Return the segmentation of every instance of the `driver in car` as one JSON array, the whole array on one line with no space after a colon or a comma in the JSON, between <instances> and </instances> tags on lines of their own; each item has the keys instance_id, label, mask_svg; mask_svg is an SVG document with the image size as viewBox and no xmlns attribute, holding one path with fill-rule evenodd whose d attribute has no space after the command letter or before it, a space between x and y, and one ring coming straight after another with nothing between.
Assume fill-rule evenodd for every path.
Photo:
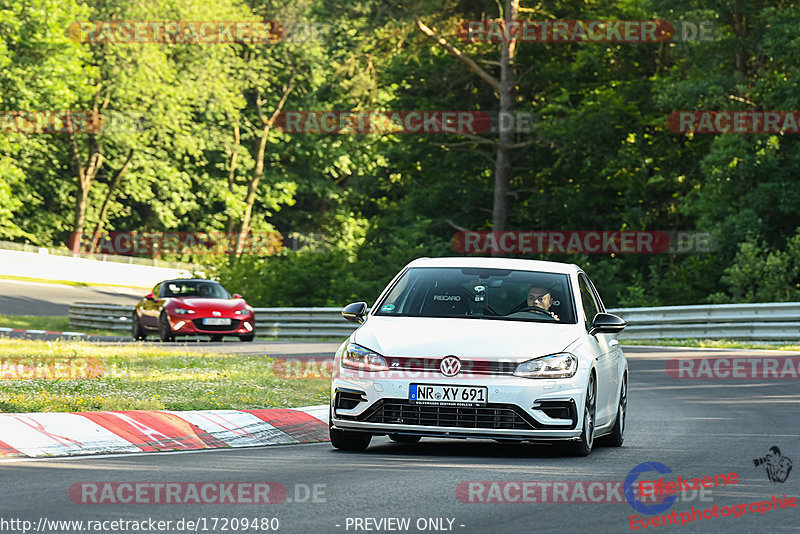
<instances>
[{"instance_id":1,"label":"driver in car","mask_svg":"<svg viewBox=\"0 0 800 534\"><path fill-rule=\"evenodd\" d=\"M540 308L549 312L552 317L556 320L560 320L558 316L553 312L549 310L553 303L553 299L549 289L535 286L532 286L529 290L527 297L527 306Z\"/></svg>"}]
</instances>

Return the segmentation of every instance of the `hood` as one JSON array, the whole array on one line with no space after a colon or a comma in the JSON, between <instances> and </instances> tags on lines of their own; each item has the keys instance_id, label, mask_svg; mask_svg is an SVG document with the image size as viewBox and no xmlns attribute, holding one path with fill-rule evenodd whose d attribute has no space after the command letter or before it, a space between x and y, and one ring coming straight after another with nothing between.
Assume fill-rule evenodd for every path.
<instances>
[{"instance_id":1,"label":"hood","mask_svg":"<svg viewBox=\"0 0 800 534\"><path fill-rule=\"evenodd\" d=\"M524 360L562 351L577 339L580 325L479 319L445 318L424 318L369 316L367 321L354 334L354 342L386 356L426 358L436 358L454 354L460 358L507 359Z\"/></svg>"},{"instance_id":2,"label":"hood","mask_svg":"<svg viewBox=\"0 0 800 534\"><path fill-rule=\"evenodd\" d=\"M172 298L171 301L174 306L190 308L201 311L232 311L243 308L245 304L244 300L240 299L223 299L207 298L191 297L189 298Z\"/></svg>"}]
</instances>

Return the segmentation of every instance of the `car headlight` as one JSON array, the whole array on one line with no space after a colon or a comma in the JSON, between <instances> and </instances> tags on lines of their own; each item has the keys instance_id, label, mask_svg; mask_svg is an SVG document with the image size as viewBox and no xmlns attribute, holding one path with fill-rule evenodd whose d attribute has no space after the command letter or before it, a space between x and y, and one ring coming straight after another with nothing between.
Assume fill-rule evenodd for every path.
<instances>
[{"instance_id":1,"label":"car headlight","mask_svg":"<svg viewBox=\"0 0 800 534\"><path fill-rule=\"evenodd\" d=\"M240 310L236 310L234 313L238 315L250 315L251 313L251 311L247 309L244 309Z\"/></svg>"},{"instance_id":2,"label":"car headlight","mask_svg":"<svg viewBox=\"0 0 800 534\"><path fill-rule=\"evenodd\" d=\"M173 312L180 315L187 314L193 314L196 312L195 311L191 309L181 308L174 308Z\"/></svg>"},{"instance_id":3,"label":"car headlight","mask_svg":"<svg viewBox=\"0 0 800 534\"><path fill-rule=\"evenodd\" d=\"M345 368L366 371L377 371L388 370L388 364L385 358L381 355L377 353L359 345L350 343L342 355L341 365Z\"/></svg>"},{"instance_id":4,"label":"car headlight","mask_svg":"<svg viewBox=\"0 0 800 534\"><path fill-rule=\"evenodd\" d=\"M530 360L519 364L514 373L515 376L530 378L568 378L574 376L577 370L578 365L578 361L577 357L569 353L559 353Z\"/></svg>"}]
</instances>

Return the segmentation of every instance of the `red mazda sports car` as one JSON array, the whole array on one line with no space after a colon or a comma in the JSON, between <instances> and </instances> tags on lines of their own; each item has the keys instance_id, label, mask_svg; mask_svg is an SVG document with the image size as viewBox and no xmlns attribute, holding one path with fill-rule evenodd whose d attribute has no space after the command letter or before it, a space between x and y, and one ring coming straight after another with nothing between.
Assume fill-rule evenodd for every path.
<instances>
[{"instance_id":1,"label":"red mazda sports car","mask_svg":"<svg viewBox=\"0 0 800 534\"><path fill-rule=\"evenodd\" d=\"M237 336L243 341L253 341L255 333L255 318L254 311L239 294L230 295L222 285L217 282L200 279L176 279L161 282L137 304L132 317L132 336L134 340L145 340L148 334L158 334L161 341L172 341L176 335L209 335L212 341L220 341L224 335Z\"/></svg>"}]
</instances>

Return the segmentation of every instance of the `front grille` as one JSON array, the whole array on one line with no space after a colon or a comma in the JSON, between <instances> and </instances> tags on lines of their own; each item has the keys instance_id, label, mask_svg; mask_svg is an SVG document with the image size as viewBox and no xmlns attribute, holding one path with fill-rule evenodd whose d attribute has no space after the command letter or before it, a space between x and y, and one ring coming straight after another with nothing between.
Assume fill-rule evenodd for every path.
<instances>
[{"instance_id":1,"label":"front grille","mask_svg":"<svg viewBox=\"0 0 800 534\"><path fill-rule=\"evenodd\" d=\"M517 406L505 404L494 404L483 407L434 406L411 404L407 401L396 399L378 401L376 405L358 419L366 422L375 423L467 428L476 429L503 429L532 430L540 426Z\"/></svg>"},{"instance_id":2,"label":"front grille","mask_svg":"<svg viewBox=\"0 0 800 534\"><path fill-rule=\"evenodd\" d=\"M512 375L516 369L520 362L512 361L499 361L460 359L461 367L459 374L466 375ZM443 358L418 358L392 357L387 359L391 370L416 371L431 371L436 373L440 373L440 365Z\"/></svg>"},{"instance_id":3,"label":"front grille","mask_svg":"<svg viewBox=\"0 0 800 534\"><path fill-rule=\"evenodd\" d=\"M236 330L239 328L241 321L239 320L232 319L230 325L203 325L203 319L193 319L192 321L194 325L198 330L209 331L229 331Z\"/></svg>"}]
</instances>

